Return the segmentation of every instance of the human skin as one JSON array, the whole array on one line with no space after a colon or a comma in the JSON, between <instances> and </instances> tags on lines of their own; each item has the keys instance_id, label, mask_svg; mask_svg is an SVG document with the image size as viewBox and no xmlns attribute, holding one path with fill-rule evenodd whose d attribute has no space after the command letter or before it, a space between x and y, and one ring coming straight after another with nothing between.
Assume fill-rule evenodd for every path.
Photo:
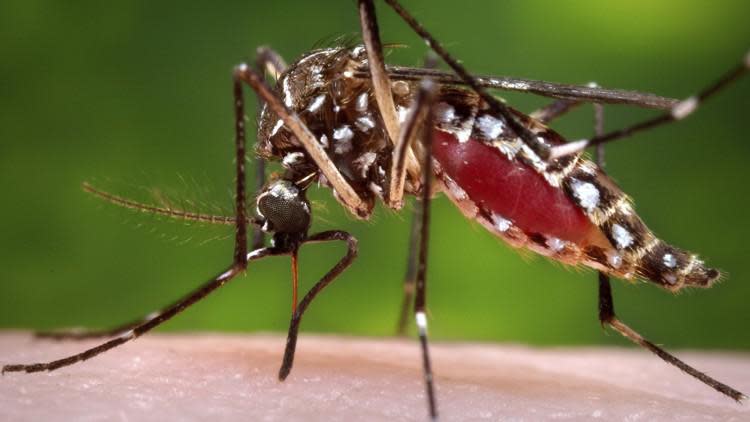
<instances>
[{"instance_id":1,"label":"human skin","mask_svg":"<svg viewBox=\"0 0 750 422\"><path fill-rule=\"evenodd\" d=\"M407 339L351 338L302 334L299 341L294 369L285 383L276 378L285 339L279 335L150 334L88 361L46 374L6 373L0 380L0 420L159 420L428 420L417 342ZM542 419L663 420L667 419L750 420L750 408L721 395L645 351L633 348L536 348L514 345L451 343L434 342L431 349L436 375L438 407L443 420L537 420ZM28 333L8 332L0 334L0 364L39 361L58 358L96 344L91 342L59 342L33 339ZM744 392L750 391L750 357L745 353L678 351L677 356Z\"/></svg>"}]
</instances>

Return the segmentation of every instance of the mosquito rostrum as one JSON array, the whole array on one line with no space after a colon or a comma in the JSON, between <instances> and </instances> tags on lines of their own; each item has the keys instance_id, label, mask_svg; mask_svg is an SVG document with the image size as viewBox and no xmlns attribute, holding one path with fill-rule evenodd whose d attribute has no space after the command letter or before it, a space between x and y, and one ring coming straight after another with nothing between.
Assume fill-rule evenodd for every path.
<instances>
[{"instance_id":1,"label":"mosquito rostrum","mask_svg":"<svg viewBox=\"0 0 750 422\"><path fill-rule=\"evenodd\" d=\"M428 347L428 321L426 311L426 275L430 199L439 191L449 198L463 213L512 246L527 249L562 263L589 267L599 271L599 317L601 322L716 390L738 401L746 396L686 364L638 334L615 316L609 277L646 280L672 292L691 287L708 287L721 276L695 255L657 238L638 216L630 198L602 171L602 144L654 126L683 119L696 110L701 102L744 74L750 66L748 55L739 65L699 94L680 100L634 92L510 78L471 76L396 0L385 0L453 70L453 74L434 69L432 63L424 69L385 66L372 0L357 1L364 44L312 50L287 66L284 60L268 48L259 49L256 67L241 63L234 70L236 185L235 217L212 216L140 204L84 184L86 191L119 205L178 218L235 225L236 231L233 263L208 283L170 306L143 319L103 332L45 334L60 339L111 335L114 339L74 356L46 363L3 366L3 372L51 370L87 359L137 337L190 306L246 270L249 261L284 254L292 257L293 279L292 315L279 379L285 379L292 369L298 331L302 316L315 297L352 263L357 253L357 240L347 232L336 231L308 234L313 214L305 192L315 184L330 187L335 198L356 218L369 219L378 200L396 211L403 207L405 194L419 197L415 211L400 327L403 331L407 313L412 309L420 341L430 416L437 416L437 399ZM246 204L244 84L252 87L261 100L256 149L260 175L265 176L263 162L278 161L284 171L268 183L260 183L255 201L257 216L249 218ZM304 244L337 240L347 242L347 254L298 302L297 293L297 252ZM593 139L569 143L546 123L585 101L595 103L598 124ZM663 115L618 131L603 133L600 103L622 103L662 110ZM488 88L514 90L555 98L552 104L527 116L487 93ZM590 145L598 145L598 160L590 160L581 150ZM248 224L254 231L252 250L248 250ZM273 235L270 244L264 247L263 232ZM264 72L273 77L275 86L267 85Z\"/></svg>"}]
</instances>

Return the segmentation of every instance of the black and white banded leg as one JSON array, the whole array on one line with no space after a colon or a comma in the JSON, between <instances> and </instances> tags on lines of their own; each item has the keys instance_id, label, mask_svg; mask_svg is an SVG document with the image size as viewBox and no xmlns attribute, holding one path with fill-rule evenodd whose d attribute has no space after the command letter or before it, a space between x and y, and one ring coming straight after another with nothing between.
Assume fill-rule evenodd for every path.
<instances>
[{"instance_id":1,"label":"black and white banded leg","mask_svg":"<svg viewBox=\"0 0 750 422\"><path fill-rule=\"evenodd\" d=\"M422 83L416 103L427 108L427 116L424 122L422 165L422 199L416 205L420 210L417 214L421 219L419 235L419 247L414 307L415 319L422 351L424 377L430 415L434 420L438 416L433 374L428 345L426 306L426 276L429 238L430 206L432 191L431 187L433 175L431 150L432 152L433 133L432 129L434 120L435 86L427 79Z\"/></svg>"}]
</instances>

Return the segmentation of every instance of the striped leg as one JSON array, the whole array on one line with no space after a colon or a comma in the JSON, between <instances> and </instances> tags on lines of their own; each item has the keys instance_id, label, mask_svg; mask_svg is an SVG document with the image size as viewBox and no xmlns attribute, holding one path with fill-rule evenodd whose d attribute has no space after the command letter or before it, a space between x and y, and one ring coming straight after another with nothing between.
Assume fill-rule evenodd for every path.
<instances>
[{"instance_id":1,"label":"striped leg","mask_svg":"<svg viewBox=\"0 0 750 422\"><path fill-rule=\"evenodd\" d=\"M245 269L234 265L177 302L161 311L154 314L148 319L140 323L111 340L77 354L49 362L28 364L12 364L3 366L2 373L9 372L33 372L50 371L89 359L138 337L158 326L199 301L240 274ZM272 249L265 248L251 251L245 258L244 262L260 259L275 254Z\"/></svg>"},{"instance_id":2,"label":"striped leg","mask_svg":"<svg viewBox=\"0 0 750 422\"><path fill-rule=\"evenodd\" d=\"M437 418L437 408L433 376L428 346L426 307L426 275L428 251L430 212L430 205L432 194L432 181L433 177L432 162L432 155L434 108L436 97L435 85L428 79L421 84L417 99L417 104L422 104L427 110L427 116L424 121L423 145L422 160L422 200L416 204L418 208L417 216L421 217L419 236L419 247L414 308L416 324L422 351L424 379L430 415L433 420Z\"/></svg>"}]
</instances>

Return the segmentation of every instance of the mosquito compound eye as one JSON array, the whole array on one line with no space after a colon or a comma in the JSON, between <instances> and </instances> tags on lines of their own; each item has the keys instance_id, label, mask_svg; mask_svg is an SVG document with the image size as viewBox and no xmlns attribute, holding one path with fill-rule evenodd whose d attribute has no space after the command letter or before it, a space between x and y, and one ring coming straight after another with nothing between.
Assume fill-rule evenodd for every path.
<instances>
[{"instance_id":1,"label":"mosquito compound eye","mask_svg":"<svg viewBox=\"0 0 750 422\"><path fill-rule=\"evenodd\" d=\"M266 230L278 233L303 233L308 230L310 223L310 207L303 191L291 182L284 180L273 182L257 199L257 209L259 214L266 219L267 225Z\"/></svg>"}]
</instances>

